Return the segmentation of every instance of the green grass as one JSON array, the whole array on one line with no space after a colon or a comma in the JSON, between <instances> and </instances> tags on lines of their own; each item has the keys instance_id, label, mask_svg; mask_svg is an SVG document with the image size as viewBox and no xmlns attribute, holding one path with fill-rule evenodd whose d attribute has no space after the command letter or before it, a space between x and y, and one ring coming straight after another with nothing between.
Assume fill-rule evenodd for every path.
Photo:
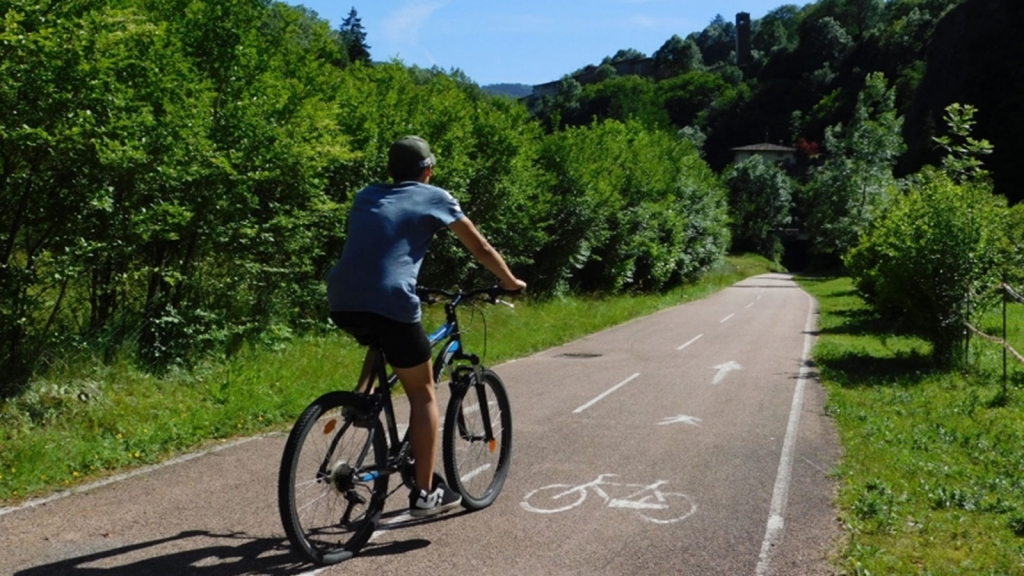
<instances>
[{"instance_id":1,"label":"green grass","mask_svg":"<svg viewBox=\"0 0 1024 576\"><path fill-rule=\"evenodd\" d=\"M136 370L130 362L63 367L35 380L23 396L0 404L0 502L7 505L137 466L158 462L176 453L193 450L211 442L289 427L302 409L323 392L353 386L364 351L339 331L327 330L324 336L296 339L277 349L247 349L230 359L158 378ZM748 276L771 271L770 263L758 257L730 258L697 283L664 294L589 298L567 298L535 303L527 297L517 302L515 310L499 306L460 316L469 349L483 354L484 319L488 335L485 361L490 365L530 354L655 311L690 300L701 298ZM425 317L425 326L434 326L442 320L440 307L431 307Z\"/></svg>"},{"instance_id":2,"label":"green grass","mask_svg":"<svg viewBox=\"0 0 1024 576\"><path fill-rule=\"evenodd\" d=\"M828 392L828 409L837 426L845 455L836 472L840 485L838 504L847 539L838 562L848 574L1024 574L1024 381L1024 368L1011 359L1008 394L1003 396L1002 349L998 345L973 339L968 371L936 371L929 360L930 347L922 340L892 332L892 324L872 313L856 295L848 278L801 278L800 283L819 300L821 334L813 354ZM1024 306L1010 307L1008 340L1020 351L1024 324ZM1001 314L992 313L983 324L987 333L1001 335Z\"/></svg>"}]
</instances>

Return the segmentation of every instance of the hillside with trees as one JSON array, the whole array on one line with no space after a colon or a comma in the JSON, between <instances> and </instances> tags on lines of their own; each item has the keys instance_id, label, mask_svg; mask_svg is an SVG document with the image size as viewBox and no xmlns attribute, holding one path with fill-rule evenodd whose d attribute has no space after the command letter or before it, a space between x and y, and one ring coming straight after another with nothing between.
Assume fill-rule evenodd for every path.
<instances>
[{"instance_id":1,"label":"hillside with trees","mask_svg":"<svg viewBox=\"0 0 1024 576\"><path fill-rule=\"evenodd\" d=\"M1009 31L1022 9L1012 0L822 0L802 7L784 5L749 23L749 35L723 16L684 38L674 34L650 58L628 47L559 81L552 91L523 102L489 94L462 73L372 61L372 37L353 8L337 30L306 9L268 0L91 0L51 5L0 0L0 253L0 396L15 396L53 363L107 362L128 356L148 370L188 369L204 358L230 355L244 346L273 345L325 325L323 277L343 245L348 202L366 182L385 179L386 144L410 132L428 138L440 161L434 182L452 192L538 296L663 290L698 278L729 250L752 250L776 260L785 258L779 230L789 227L806 234L816 262L840 266L898 198L922 185L917 172L955 157L979 163L996 196L1020 202L1014 105L1020 101L1020 39ZM450 238L441 237L424 267L423 282L452 285L480 275ZM791 144L801 152L795 165L733 165L732 147L762 141ZM858 267L870 279L883 255L868 251ZM955 123L945 116L954 102L971 107Z\"/></svg>"},{"instance_id":2,"label":"hillside with trees","mask_svg":"<svg viewBox=\"0 0 1024 576\"><path fill-rule=\"evenodd\" d=\"M893 92L893 110L906 120L899 135L905 146L898 159L897 176L915 172L926 164L937 164L941 150L931 141L944 130L942 118L944 107L957 102L977 107L977 133L995 144L991 162L997 191L1016 203L1024 198L1024 175L1016 160L1020 102L1023 97L1020 61L1024 44L1013 30L1024 14L1024 6L1011 0L823 0L800 7L787 3L750 23L748 56L737 57L737 24L720 15L704 29L682 38L674 34L651 56L626 48L594 65L564 76L556 92L532 99L532 112L551 130L590 123L593 118L635 118L651 126L702 134L706 159L720 173L733 160L730 148L758 142L780 143L801 149L804 167L821 159L828 127L847 124L853 117L858 97L870 74L881 73ZM617 74L613 65L621 60L649 58L651 67L640 74ZM578 80L588 71L594 72L582 83Z\"/></svg>"}]
</instances>

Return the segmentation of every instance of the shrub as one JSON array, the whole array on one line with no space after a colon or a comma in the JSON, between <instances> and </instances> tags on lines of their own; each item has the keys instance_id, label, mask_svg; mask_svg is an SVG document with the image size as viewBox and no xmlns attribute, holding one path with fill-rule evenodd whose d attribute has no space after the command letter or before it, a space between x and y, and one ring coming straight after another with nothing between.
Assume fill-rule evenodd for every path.
<instances>
[{"instance_id":1,"label":"shrub","mask_svg":"<svg viewBox=\"0 0 1024 576\"><path fill-rule=\"evenodd\" d=\"M907 194L897 199L876 226L845 259L851 275L869 302L881 312L904 323L906 328L928 339L934 345L934 357L939 363L946 364L957 361L959 346L965 335L965 322L980 311L980 297L998 282L1006 248L1007 214L1005 198L993 195L991 186L979 180L958 184L946 174L933 170L925 170L910 186Z\"/></svg>"}]
</instances>

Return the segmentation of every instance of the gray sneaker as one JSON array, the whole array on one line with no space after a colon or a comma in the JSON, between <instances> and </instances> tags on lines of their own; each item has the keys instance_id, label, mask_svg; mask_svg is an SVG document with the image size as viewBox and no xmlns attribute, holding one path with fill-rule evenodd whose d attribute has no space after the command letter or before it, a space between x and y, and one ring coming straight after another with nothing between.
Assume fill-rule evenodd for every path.
<instances>
[{"instance_id":1,"label":"gray sneaker","mask_svg":"<svg viewBox=\"0 0 1024 576\"><path fill-rule=\"evenodd\" d=\"M460 505L462 500L461 495L454 491L441 479L435 475L434 489L430 492L420 489L415 489L410 492L410 515L415 518L424 518L448 511Z\"/></svg>"}]
</instances>

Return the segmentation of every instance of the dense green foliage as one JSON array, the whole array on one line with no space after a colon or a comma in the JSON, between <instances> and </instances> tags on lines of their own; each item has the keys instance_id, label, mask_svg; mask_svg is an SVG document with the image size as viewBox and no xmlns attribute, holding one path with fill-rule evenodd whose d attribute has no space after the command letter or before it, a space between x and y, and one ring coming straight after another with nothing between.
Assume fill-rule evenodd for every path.
<instances>
[{"instance_id":1,"label":"dense green foliage","mask_svg":"<svg viewBox=\"0 0 1024 576\"><path fill-rule=\"evenodd\" d=\"M306 10L267 0L87 0L58 3L6 0L0 8L0 396L15 396L33 376L61 364L108 362L128 356L152 371L194 366L206 356L235 354L246 344L272 344L327 324L322 278L344 244L345 215L352 195L369 182L384 179L387 144L409 132L427 137L440 161L433 182L454 192L468 214L540 296L572 290L658 290L693 278L722 256L728 240L721 184L689 142L661 130L668 120L632 121L629 109L614 120L548 136L519 102L487 95L462 74L405 67L401 62L367 63L365 34L354 8L339 31ZM440 236L424 268L422 282L446 286L487 278L448 234Z\"/></svg>"},{"instance_id":2,"label":"dense green foliage","mask_svg":"<svg viewBox=\"0 0 1024 576\"><path fill-rule=\"evenodd\" d=\"M974 320L973 315L986 310L978 295L988 295L1000 283L1000 246L1004 245L1006 208L1005 199L992 195L990 187L978 184L957 185L942 174L930 173L923 176L909 191L891 206L886 215L849 257L849 268L871 304L903 325L905 329L919 333L933 343L936 360L944 363L955 360L965 333L965 322Z\"/></svg>"},{"instance_id":3,"label":"dense green foliage","mask_svg":"<svg viewBox=\"0 0 1024 576\"><path fill-rule=\"evenodd\" d=\"M978 158L989 150L987 142L970 137L973 108L951 105L948 117L953 135L938 142L950 151L943 163L943 171L928 169L908 181L906 192L885 205L885 214L879 217L847 257L848 267L860 290L878 311L893 318L907 330L921 335L933 344L935 360L943 365L962 360L966 323L974 324L1003 294L998 285L1020 275L1019 259L1012 233L1005 197L995 195Z\"/></svg>"},{"instance_id":4,"label":"dense green foliage","mask_svg":"<svg viewBox=\"0 0 1024 576\"><path fill-rule=\"evenodd\" d=\"M805 226L814 239L814 248L817 253L840 258L853 247L895 194L896 182L893 172L897 157L904 147L898 133L902 120L896 116L893 100L893 91L887 88L885 77L878 72L868 76L851 118L845 125L830 126L825 133L826 148L830 153L822 165L811 169L804 192Z\"/></svg>"},{"instance_id":5,"label":"dense green foliage","mask_svg":"<svg viewBox=\"0 0 1024 576\"><path fill-rule=\"evenodd\" d=\"M726 181L729 191L729 203L732 219L731 223L733 250L741 252L756 252L776 262L780 259L782 250L781 240L772 232L789 223L792 203L792 183L780 167L766 162L755 155L742 162L733 166L726 176Z\"/></svg>"},{"instance_id":6,"label":"dense green foliage","mask_svg":"<svg viewBox=\"0 0 1024 576\"><path fill-rule=\"evenodd\" d=\"M541 186L552 190L549 213L552 217L541 230L547 234L538 255L534 281L542 291L563 292L566 288L615 292L625 288L656 290L680 281L694 279L716 261L727 246L725 195L717 179L689 143L662 132L649 131L635 121L624 124L608 121L586 128L570 129L547 138L539 160L548 182Z\"/></svg>"}]
</instances>

